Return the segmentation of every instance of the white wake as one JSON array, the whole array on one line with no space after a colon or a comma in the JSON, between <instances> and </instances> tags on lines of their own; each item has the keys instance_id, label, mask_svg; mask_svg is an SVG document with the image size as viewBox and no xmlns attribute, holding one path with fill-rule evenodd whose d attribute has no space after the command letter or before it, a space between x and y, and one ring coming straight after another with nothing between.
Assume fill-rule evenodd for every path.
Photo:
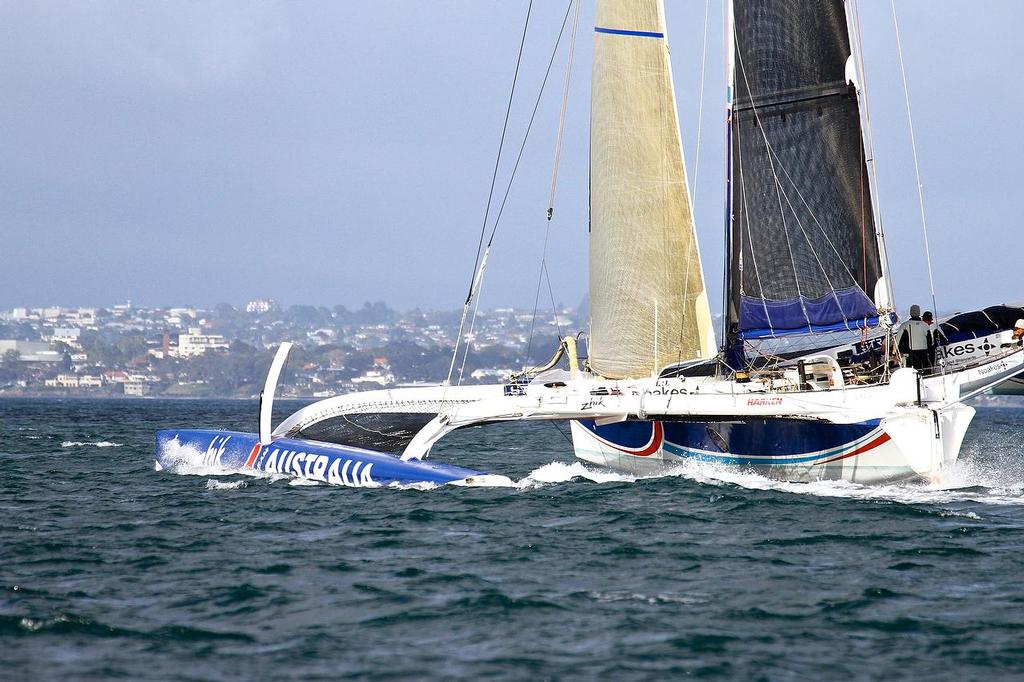
<instances>
[{"instance_id":1,"label":"white wake","mask_svg":"<svg viewBox=\"0 0 1024 682\"><path fill-rule=\"evenodd\" d=\"M163 467L158 463L155 467L178 474L209 477L228 476L243 474L250 477L268 479L272 481L290 478L281 474L269 473L257 470L232 468L218 464L211 464L207 462L207 452L191 445L183 444L176 438L162 444L162 455ZM211 486L208 481L207 489L233 489L241 487L227 484L223 487Z\"/></svg>"},{"instance_id":2,"label":"white wake","mask_svg":"<svg viewBox=\"0 0 1024 682\"><path fill-rule=\"evenodd\" d=\"M61 448L81 447L92 446L104 448L105 447L122 447L124 444L108 441L85 442L81 441L63 441Z\"/></svg>"},{"instance_id":3,"label":"white wake","mask_svg":"<svg viewBox=\"0 0 1024 682\"><path fill-rule=\"evenodd\" d=\"M573 482L590 482L594 483L627 482L668 478L678 478L704 485L720 487L733 486L750 490L776 491L791 494L916 504L946 504L960 502L976 502L999 505L1024 505L1024 481L1014 472L995 466L983 466L970 461L961 460L930 483L910 483L883 485L863 485L844 481L828 480L800 483L776 480L757 473L732 466L706 462L682 462L657 473L633 475L590 466L581 462L554 462L541 466L513 485L518 488L534 488ZM951 515L974 516L971 512L951 512Z\"/></svg>"}]
</instances>

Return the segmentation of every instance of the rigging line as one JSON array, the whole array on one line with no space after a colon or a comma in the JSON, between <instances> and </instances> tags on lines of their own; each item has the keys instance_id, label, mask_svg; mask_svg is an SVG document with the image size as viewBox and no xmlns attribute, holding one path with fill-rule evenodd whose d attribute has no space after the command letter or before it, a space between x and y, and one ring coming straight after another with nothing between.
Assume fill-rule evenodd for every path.
<instances>
[{"instance_id":1,"label":"rigging line","mask_svg":"<svg viewBox=\"0 0 1024 682\"><path fill-rule=\"evenodd\" d=\"M574 50L580 13L580 0L571 0L567 9L566 18L575 1L576 9L567 57L566 72L563 82L563 90L559 121L552 172L551 185L548 202L546 225L534 305L528 342L527 356L528 362L531 351L536 319L539 307L539 300L543 278L546 268L546 257L553 214L553 208L564 128ZM555 312L557 323L557 310Z\"/></svg>"},{"instance_id":2,"label":"rigging line","mask_svg":"<svg viewBox=\"0 0 1024 682\"><path fill-rule=\"evenodd\" d=\"M493 171L476 253L474 261L474 271L464 305L460 326L446 383L450 383L469 306L474 296L474 289L482 273L481 251L488 220L505 139L519 73L532 10L533 0L529 0L513 78L506 110L496 158ZM479 263L481 272L477 273Z\"/></svg>"},{"instance_id":3,"label":"rigging line","mask_svg":"<svg viewBox=\"0 0 1024 682\"><path fill-rule=\"evenodd\" d=\"M570 0L561 24L559 32L545 71L539 91L514 164L484 252L484 257L481 261L475 286L477 295L482 285L486 262L495 238L497 230L529 138L551 71L565 28L574 0ZM473 334L479 309L480 295L473 296L471 291L472 301L468 298L463 313L463 320L460 326L460 339L468 307L472 302L473 312L470 323L469 334ZM471 344L467 343L464 350L463 358L460 368L459 384L461 385L462 377L471 348ZM449 373L449 379L457 357L458 345L456 347Z\"/></svg>"},{"instance_id":4,"label":"rigging line","mask_svg":"<svg viewBox=\"0 0 1024 682\"><path fill-rule=\"evenodd\" d=\"M702 134L703 108L706 77L706 68L708 37L709 13L710 0L705 0L702 51L700 86L699 93L698 116L696 147L695 155L694 174L691 192L691 199L696 196L697 188L699 180L699 172Z\"/></svg>"},{"instance_id":5,"label":"rigging line","mask_svg":"<svg viewBox=\"0 0 1024 682\"><path fill-rule=\"evenodd\" d=\"M532 351L532 343L539 304L539 298L541 290L545 261L544 255L542 255L541 264L538 274L538 281L535 293L535 298L528 341L527 354L527 362L530 363L530 354ZM545 234L542 254L546 254L547 247L550 231L550 222L545 226Z\"/></svg>"},{"instance_id":6,"label":"rigging line","mask_svg":"<svg viewBox=\"0 0 1024 682\"><path fill-rule=\"evenodd\" d=\"M828 244L836 255L839 263L847 272L854 284L858 283L856 278L845 262L821 223L817 218L798 186L781 160L774 148L771 148L771 152L779 162L779 166L790 182L796 192L798 197L812 219L818 227Z\"/></svg>"},{"instance_id":7,"label":"rigging line","mask_svg":"<svg viewBox=\"0 0 1024 682\"><path fill-rule=\"evenodd\" d=\"M866 283L868 279L867 270L867 253L866 214L864 197L865 189L865 173L862 173L859 166L858 170L860 189L860 216L861 224L862 256L863 260L862 265L862 271L863 281ZM861 163L866 169L866 161L863 143L859 147L859 159Z\"/></svg>"},{"instance_id":8,"label":"rigging line","mask_svg":"<svg viewBox=\"0 0 1024 682\"><path fill-rule=\"evenodd\" d=\"M917 183L920 212L924 241L931 298L933 310L938 314L933 275L928 232L926 220L923 192L916 142L911 110L911 104L899 27L895 4L895 0L891 0L892 14L896 36L900 66L904 90L909 129Z\"/></svg>"},{"instance_id":9,"label":"rigging line","mask_svg":"<svg viewBox=\"0 0 1024 682\"><path fill-rule=\"evenodd\" d=\"M498 211L494 221L487 245L492 245L518 169L524 153L536 116L551 70L565 27L572 4L572 0L570 0L560 31L547 66L543 80L536 100L515 162Z\"/></svg>"},{"instance_id":10,"label":"rigging line","mask_svg":"<svg viewBox=\"0 0 1024 682\"><path fill-rule=\"evenodd\" d=\"M779 201L780 215L786 239L786 243L793 269L794 281L802 311L810 327L811 323L806 308L797 273L797 268L786 223L784 209L782 205L780 179L776 171L771 147L752 94L743 60L741 48L736 50L741 71L743 75L745 88L750 101L755 120L755 126L760 133L764 141L772 174L775 181ZM769 316L768 321L770 326L771 321ZM753 258L753 247L751 251L752 257Z\"/></svg>"},{"instance_id":11,"label":"rigging line","mask_svg":"<svg viewBox=\"0 0 1024 682\"><path fill-rule=\"evenodd\" d=\"M684 276L683 302L685 306L689 298L690 271L692 263L690 258L696 238L695 218L693 210L699 178L700 159L704 102L709 15L710 0L705 0L700 85L699 94L697 130L694 173L690 195L690 202L691 222L693 228L686 255L686 270ZM685 321L686 317L685 310L680 317L677 363L682 361L682 351Z\"/></svg>"},{"instance_id":12,"label":"rigging line","mask_svg":"<svg viewBox=\"0 0 1024 682\"><path fill-rule=\"evenodd\" d=\"M565 434L563 430L559 427L557 422L553 420L544 420L548 423L552 425L555 429L565 440L571 444L574 444L571 438Z\"/></svg>"},{"instance_id":13,"label":"rigging line","mask_svg":"<svg viewBox=\"0 0 1024 682\"><path fill-rule=\"evenodd\" d=\"M563 92L555 150L547 212L548 222L552 219L561 151L565 124L566 112L570 86L575 46L581 6L580 0L574 0L576 8L568 50L566 70L563 82Z\"/></svg>"},{"instance_id":14,"label":"rigging line","mask_svg":"<svg viewBox=\"0 0 1024 682\"><path fill-rule=\"evenodd\" d=\"M825 278L839 309L841 315L848 328L850 321L847 317L840 301L838 297L837 292L818 254L811 241L787 192L782 189L782 194L785 198L791 212L807 243L811 253Z\"/></svg>"},{"instance_id":15,"label":"rigging line","mask_svg":"<svg viewBox=\"0 0 1024 682\"><path fill-rule=\"evenodd\" d=\"M461 387L465 368L472 345L471 340L473 337L475 329L475 323L478 314L480 297L478 295L473 305L473 312L462 361L459 371L458 383ZM489 255L491 247L488 245L484 252L484 257L481 263L481 267L480 271L481 277L477 286L477 293L481 292L483 283L482 277L485 264Z\"/></svg>"},{"instance_id":16,"label":"rigging line","mask_svg":"<svg viewBox=\"0 0 1024 682\"><path fill-rule=\"evenodd\" d=\"M562 332L558 313L553 294L553 292L549 272L545 261L544 266L544 275L547 282L549 295L554 317L557 332L558 332L559 342L562 337Z\"/></svg>"}]
</instances>

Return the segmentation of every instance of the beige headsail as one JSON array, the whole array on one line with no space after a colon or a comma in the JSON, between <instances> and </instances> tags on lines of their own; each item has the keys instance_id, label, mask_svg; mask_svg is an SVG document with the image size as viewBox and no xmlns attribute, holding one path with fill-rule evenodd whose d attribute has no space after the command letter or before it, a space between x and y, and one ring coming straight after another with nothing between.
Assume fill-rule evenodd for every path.
<instances>
[{"instance_id":1,"label":"beige headsail","mask_svg":"<svg viewBox=\"0 0 1024 682\"><path fill-rule=\"evenodd\" d=\"M591 112L590 365L594 372L610 378L644 377L673 362L712 357L717 350L697 244L681 144L661 0L597 0Z\"/></svg>"}]
</instances>

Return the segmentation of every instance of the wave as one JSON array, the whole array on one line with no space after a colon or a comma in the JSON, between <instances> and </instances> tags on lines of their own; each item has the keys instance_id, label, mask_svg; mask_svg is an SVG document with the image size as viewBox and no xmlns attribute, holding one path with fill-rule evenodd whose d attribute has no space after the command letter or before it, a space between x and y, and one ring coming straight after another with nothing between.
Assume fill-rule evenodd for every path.
<instances>
[{"instance_id":1,"label":"wave","mask_svg":"<svg viewBox=\"0 0 1024 682\"><path fill-rule=\"evenodd\" d=\"M715 486L734 486L750 490L785 492L789 494L911 504L945 504L963 502L977 502L996 505L1024 505L1024 481L1001 468L962 460L929 483L905 483L882 485L865 485L839 480L827 480L807 482L790 482L773 479L751 471L709 462L684 462L655 473L636 475L591 467L581 462L553 462L539 467L514 484L517 488L539 487L582 480L597 483L622 482L669 478L679 478L702 485ZM978 518L972 511L946 510L945 515Z\"/></svg>"},{"instance_id":2,"label":"wave","mask_svg":"<svg viewBox=\"0 0 1024 682\"><path fill-rule=\"evenodd\" d=\"M597 483L622 482L634 482L643 477L628 474L608 469L600 469L592 468L578 461L567 463L555 461L544 465L534 470L521 480L515 483L515 487L524 488L569 482L575 479L583 479Z\"/></svg>"},{"instance_id":3,"label":"wave","mask_svg":"<svg viewBox=\"0 0 1024 682\"><path fill-rule=\"evenodd\" d=\"M206 483L206 490L235 490L245 488L248 484L244 481L234 481L228 482L209 479Z\"/></svg>"},{"instance_id":4,"label":"wave","mask_svg":"<svg viewBox=\"0 0 1024 682\"><path fill-rule=\"evenodd\" d=\"M63 441L61 448L82 447L92 446L99 447L122 447L124 444L108 441L97 441L93 442L73 441Z\"/></svg>"}]
</instances>

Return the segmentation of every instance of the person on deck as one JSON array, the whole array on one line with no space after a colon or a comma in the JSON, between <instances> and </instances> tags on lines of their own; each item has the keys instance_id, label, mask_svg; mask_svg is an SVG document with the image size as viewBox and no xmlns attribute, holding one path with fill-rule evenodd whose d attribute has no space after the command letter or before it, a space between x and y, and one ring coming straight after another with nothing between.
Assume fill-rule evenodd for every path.
<instances>
[{"instance_id":1,"label":"person on deck","mask_svg":"<svg viewBox=\"0 0 1024 682\"><path fill-rule=\"evenodd\" d=\"M934 339L928 324L921 319L920 307L915 304L910 307L910 318L900 326L897 336L897 347L906 359L907 366L923 371L930 367L930 356L934 349Z\"/></svg>"},{"instance_id":2,"label":"person on deck","mask_svg":"<svg viewBox=\"0 0 1024 682\"><path fill-rule=\"evenodd\" d=\"M929 354L929 368L936 368L936 363L937 348L940 339L941 331L937 326L933 330L934 318L932 311L925 311L922 316L922 321L928 325L932 335L932 341Z\"/></svg>"}]
</instances>

